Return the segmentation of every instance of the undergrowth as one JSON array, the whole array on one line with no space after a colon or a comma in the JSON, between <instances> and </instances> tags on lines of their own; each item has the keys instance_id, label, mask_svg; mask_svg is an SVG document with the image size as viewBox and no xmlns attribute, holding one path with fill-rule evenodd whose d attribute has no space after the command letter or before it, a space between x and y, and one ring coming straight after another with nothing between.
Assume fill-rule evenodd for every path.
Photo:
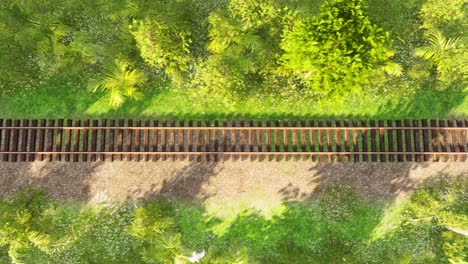
<instances>
[{"instance_id":1,"label":"undergrowth","mask_svg":"<svg viewBox=\"0 0 468 264\"><path fill-rule=\"evenodd\" d=\"M225 220L209 215L202 206L178 201L160 199L138 204L104 205L92 205L51 199L46 193L36 189L28 189L0 202L0 263L186 263L193 252L206 251L206 255L199 263L465 263L468 251L468 240L459 232L468 228L468 202L466 177L451 177L440 175L424 186L416 190L406 202L395 207L388 203L364 200L346 186L336 185L324 190L319 198L298 202L284 202L282 213L266 219L261 213L251 210L246 210L230 220L224 232L215 232L218 226L226 225Z\"/></svg>"}]
</instances>

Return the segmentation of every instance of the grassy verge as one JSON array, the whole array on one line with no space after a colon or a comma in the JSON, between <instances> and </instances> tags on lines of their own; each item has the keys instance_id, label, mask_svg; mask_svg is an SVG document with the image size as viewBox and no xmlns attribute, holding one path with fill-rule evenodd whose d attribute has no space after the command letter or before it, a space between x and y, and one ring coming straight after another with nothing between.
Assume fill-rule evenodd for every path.
<instances>
[{"instance_id":1,"label":"grassy verge","mask_svg":"<svg viewBox=\"0 0 468 264\"><path fill-rule=\"evenodd\" d=\"M30 91L16 91L0 97L0 117L5 118L156 118L207 118L211 119L222 118L242 117L259 119L300 117L307 118L359 118L392 119L412 118L416 119L433 118L461 118L468 115L468 101L467 92L460 88L449 89L442 91L431 89L411 89L407 87L395 87L380 96L370 93L340 98L321 99L317 101L290 95L250 95L239 99L237 103L227 107L219 103L223 98L196 98L176 90L172 90L165 87L161 88L145 89L143 98L139 101L128 100L122 107L116 110L109 107L104 95L92 94L85 88L72 86L62 81L50 81Z\"/></svg>"}]
</instances>

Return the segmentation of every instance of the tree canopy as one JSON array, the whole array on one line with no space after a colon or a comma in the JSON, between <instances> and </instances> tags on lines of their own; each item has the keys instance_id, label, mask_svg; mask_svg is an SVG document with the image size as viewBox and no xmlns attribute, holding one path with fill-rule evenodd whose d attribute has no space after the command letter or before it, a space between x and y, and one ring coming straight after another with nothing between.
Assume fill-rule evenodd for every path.
<instances>
[{"instance_id":1,"label":"tree canopy","mask_svg":"<svg viewBox=\"0 0 468 264\"><path fill-rule=\"evenodd\" d=\"M117 60L124 61L143 76L131 89L139 89L153 85L152 81L166 75L172 82L174 88L207 98L212 94L220 94L228 105L238 95L254 92L283 93L286 89L290 93L314 98L340 94L357 93L369 86L377 86L400 77L429 76L425 74L414 75L415 70L435 68L436 78L445 87L466 81L463 65L466 49L461 34L466 21L461 0L450 0L449 5L439 8L439 1L427 1L419 7L417 25L423 32L417 44L403 50L399 46L411 44L384 24L371 18L365 0L301 0L231 0L213 1L189 0L167 1L121 0L71 1L30 1L7 0L0 2L0 88L2 93L17 89L31 88L45 80L60 77L81 86L88 86L94 91L109 93L110 105L120 106L126 98L139 98L113 89L94 89L96 80L109 80L109 72ZM427 59L408 58L414 55ZM101 88L113 86L101 83ZM444 16L435 16L443 10ZM444 41L449 45L439 45Z\"/></svg>"}]
</instances>

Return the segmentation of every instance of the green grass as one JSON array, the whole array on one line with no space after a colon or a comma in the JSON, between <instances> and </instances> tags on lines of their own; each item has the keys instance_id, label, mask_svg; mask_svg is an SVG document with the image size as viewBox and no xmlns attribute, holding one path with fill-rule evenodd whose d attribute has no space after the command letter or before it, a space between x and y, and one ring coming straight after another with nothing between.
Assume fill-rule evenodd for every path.
<instances>
[{"instance_id":1,"label":"green grass","mask_svg":"<svg viewBox=\"0 0 468 264\"><path fill-rule=\"evenodd\" d=\"M164 118L207 118L211 119L240 117L260 119L275 118L292 118L296 117L311 118L358 118L393 119L412 118L416 119L433 118L458 118L465 117L468 112L468 103L467 92L460 88L452 88L442 91L431 89L413 89L404 86L391 89L382 96L377 96L372 92L347 97L324 99L316 101L295 96L263 95L251 95L240 98L236 104L228 107L218 103L222 98L195 98L178 91L169 89L164 87L144 90L144 97L139 101L128 100L122 107L116 110L109 107L105 97L101 94L93 94L85 88L69 85L62 81L50 81L34 89L26 91L17 90L0 97L0 117L5 118L21 119L26 118Z\"/></svg>"}]
</instances>

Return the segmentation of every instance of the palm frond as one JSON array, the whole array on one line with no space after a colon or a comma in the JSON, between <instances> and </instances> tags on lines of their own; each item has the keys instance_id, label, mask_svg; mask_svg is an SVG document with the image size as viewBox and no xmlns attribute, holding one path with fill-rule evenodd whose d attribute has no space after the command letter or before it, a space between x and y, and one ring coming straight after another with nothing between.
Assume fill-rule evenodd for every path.
<instances>
[{"instance_id":1,"label":"palm frond","mask_svg":"<svg viewBox=\"0 0 468 264\"><path fill-rule=\"evenodd\" d=\"M27 235L29 241L44 252L48 252L49 241L49 237L45 234L37 231L29 231Z\"/></svg>"},{"instance_id":2,"label":"palm frond","mask_svg":"<svg viewBox=\"0 0 468 264\"><path fill-rule=\"evenodd\" d=\"M401 65L401 64L391 61L388 61L384 66L383 64L383 69L387 74L395 76L401 76L403 72L403 68Z\"/></svg>"},{"instance_id":3,"label":"palm frond","mask_svg":"<svg viewBox=\"0 0 468 264\"><path fill-rule=\"evenodd\" d=\"M417 48L414 53L415 56L420 57L426 59L433 59L437 62L443 55L447 51L451 49L455 48L459 46L461 42L461 38L451 38L447 39L440 31L436 30L430 30L428 40L430 45L429 46Z\"/></svg>"},{"instance_id":4,"label":"palm frond","mask_svg":"<svg viewBox=\"0 0 468 264\"><path fill-rule=\"evenodd\" d=\"M10 246L8 252L8 254L11 259L12 263L17 264L22 264L25 262L22 260L27 254L24 252L28 249L28 245L23 241L19 240L15 240L10 242Z\"/></svg>"},{"instance_id":5,"label":"palm frond","mask_svg":"<svg viewBox=\"0 0 468 264\"><path fill-rule=\"evenodd\" d=\"M16 221L22 225L26 225L27 222L29 222L32 216L32 215L29 211L23 210L17 210L16 213Z\"/></svg>"},{"instance_id":6,"label":"palm frond","mask_svg":"<svg viewBox=\"0 0 468 264\"><path fill-rule=\"evenodd\" d=\"M259 50L263 49L263 42L260 36L257 35L252 33L248 33L250 34L246 34L242 39L242 43L241 44L245 46L249 49L254 53L258 52Z\"/></svg>"},{"instance_id":7,"label":"palm frond","mask_svg":"<svg viewBox=\"0 0 468 264\"><path fill-rule=\"evenodd\" d=\"M120 60L115 60L111 69L107 69L103 76L96 80L92 80L90 83L90 87L93 92L102 91L106 92L109 97L109 106L116 108L122 105L125 100L125 97L129 97L137 100L142 97L142 93L139 92L137 86L142 85L145 81L145 75L137 69L132 69L127 62Z\"/></svg>"}]
</instances>

